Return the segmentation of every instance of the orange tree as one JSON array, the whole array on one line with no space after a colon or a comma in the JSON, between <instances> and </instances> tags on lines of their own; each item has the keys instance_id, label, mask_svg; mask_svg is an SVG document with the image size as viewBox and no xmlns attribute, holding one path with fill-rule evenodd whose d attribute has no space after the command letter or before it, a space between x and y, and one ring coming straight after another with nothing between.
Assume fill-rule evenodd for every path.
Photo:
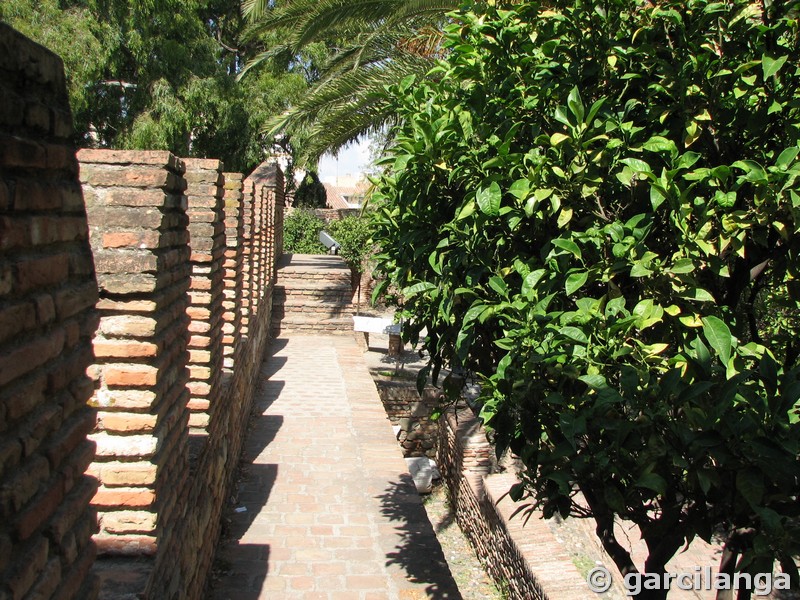
<instances>
[{"instance_id":1,"label":"orange tree","mask_svg":"<svg viewBox=\"0 0 800 600\"><path fill-rule=\"evenodd\" d=\"M375 241L380 244L379 268L387 285L400 290L407 335L431 354L420 381L446 367L473 372L482 383L481 415L502 451L510 447L528 467L512 495L529 498L545 512L593 516L603 545L623 573L659 573L683 543L719 532L726 538L723 571L765 572L777 558L797 585L792 557L799 552L800 382L797 292L800 206L798 2L764 3L741 0L553 0L465 9L447 32L448 58L438 66L435 81L407 80L390 91L401 119L378 186ZM639 566L614 536L615 518L637 524L650 553ZM664 598L666 591L644 590L639 598Z\"/></svg>"}]
</instances>

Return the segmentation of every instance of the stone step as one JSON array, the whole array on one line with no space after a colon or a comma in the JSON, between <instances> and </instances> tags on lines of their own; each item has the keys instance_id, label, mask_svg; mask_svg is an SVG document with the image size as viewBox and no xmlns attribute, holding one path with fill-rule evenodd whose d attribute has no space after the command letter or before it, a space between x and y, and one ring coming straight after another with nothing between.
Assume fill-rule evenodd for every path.
<instances>
[{"instance_id":1,"label":"stone step","mask_svg":"<svg viewBox=\"0 0 800 600\"><path fill-rule=\"evenodd\" d=\"M346 317L351 318L351 327L352 325L352 307L349 305L335 306L327 305L286 307L285 305L273 305L272 313L274 318L282 318L290 316L302 317L304 314L308 318L319 318L320 315L334 317Z\"/></svg>"},{"instance_id":2,"label":"stone step","mask_svg":"<svg viewBox=\"0 0 800 600\"><path fill-rule=\"evenodd\" d=\"M271 325L271 331L274 336L284 333L298 332L319 333L353 333L351 315L341 316L330 316L319 318L308 318L308 316L287 315L281 318L274 315Z\"/></svg>"}]
</instances>

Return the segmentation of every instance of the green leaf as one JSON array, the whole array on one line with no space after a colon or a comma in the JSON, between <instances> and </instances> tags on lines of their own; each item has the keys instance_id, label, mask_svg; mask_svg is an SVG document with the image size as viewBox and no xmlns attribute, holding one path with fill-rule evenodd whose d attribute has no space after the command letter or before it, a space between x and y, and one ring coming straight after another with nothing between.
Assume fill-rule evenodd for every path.
<instances>
[{"instance_id":1,"label":"green leaf","mask_svg":"<svg viewBox=\"0 0 800 600\"><path fill-rule=\"evenodd\" d=\"M763 474L754 468L748 468L743 470L738 471L736 477L736 489L753 508L757 508L763 499L764 489Z\"/></svg>"},{"instance_id":2,"label":"green leaf","mask_svg":"<svg viewBox=\"0 0 800 600\"><path fill-rule=\"evenodd\" d=\"M576 85L571 91L568 97L567 103L570 110L576 118L577 123L583 123L584 117L584 106L578 89Z\"/></svg>"},{"instance_id":3,"label":"green leaf","mask_svg":"<svg viewBox=\"0 0 800 600\"><path fill-rule=\"evenodd\" d=\"M732 346L733 337L727 325L719 318L712 316L702 318L704 336L712 348L716 351L720 358L723 365L727 365L730 358Z\"/></svg>"},{"instance_id":4,"label":"green leaf","mask_svg":"<svg viewBox=\"0 0 800 600\"><path fill-rule=\"evenodd\" d=\"M508 190L510 194L520 200L527 198L530 192L530 181L527 179L518 179L512 183Z\"/></svg>"},{"instance_id":5,"label":"green leaf","mask_svg":"<svg viewBox=\"0 0 800 600\"><path fill-rule=\"evenodd\" d=\"M776 59L774 59L766 55L762 55L762 67L764 80L766 80L773 76L781 69L788 59L788 56L782 56Z\"/></svg>"},{"instance_id":6,"label":"green leaf","mask_svg":"<svg viewBox=\"0 0 800 600\"><path fill-rule=\"evenodd\" d=\"M457 216L457 220L462 220L470 216L474 213L476 208L476 203L471 200L465 204Z\"/></svg>"},{"instance_id":7,"label":"green leaf","mask_svg":"<svg viewBox=\"0 0 800 600\"><path fill-rule=\"evenodd\" d=\"M521 289L521 293L526 296L529 296L534 289L545 274L546 271L543 269L539 269L532 272L525 277Z\"/></svg>"},{"instance_id":8,"label":"green leaf","mask_svg":"<svg viewBox=\"0 0 800 600\"><path fill-rule=\"evenodd\" d=\"M653 152L667 152L671 154L677 154L677 147L674 141L668 139L660 136L654 136L642 145L643 149Z\"/></svg>"},{"instance_id":9,"label":"green leaf","mask_svg":"<svg viewBox=\"0 0 800 600\"><path fill-rule=\"evenodd\" d=\"M580 271L580 272L571 274L566 281L565 287L567 295L571 295L579 289L587 282L588 278L588 271Z\"/></svg>"},{"instance_id":10,"label":"green leaf","mask_svg":"<svg viewBox=\"0 0 800 600\"><path fill-rule=\"evenodd\" d=\"M557 238L550 241L553 245L574 255L576 258L581 259L582 255L579 247L572 241L561 238Z\"/></svg>"},{"instance_id":11,"label":"green leaf","mask_svg":"<svg viewBox=\"0 0 800 600\"><path fill-rule=\"evenodd\" d=\"M653 491L662 496L666 492L667 484L663 477L655 473L644 473L641 477L640 476L634 485L637 487L648 489Z\"/></svg>"},{"instance_id":12,"label":"green leaf","mask_svg":"<svg viewBox=\"0 0 800 600\"><path fill-rule=\"evenodd\" d=\"M727 192L723 192L720 190L715 191L715 199L718 204L723 208L728 209L732 208L736 202L737 195L735 191Z\"/></svg>"},{"instance_id":13,"label":"green leaf","mask_svg":"<svg viewBox=\"0 0 800 600\"><path fill-rule=\"evenodd\" d=\"M421 282L407 287L402 290L402 295L408 298L412 297L417 294L437 289L437 286L431 283L427 282Z\"/></svg>"},{"instance_id":14,"label":"green leaf","mask_svg":"<svg viewBox=\"0 0 800 600\"><path fill-rule=\"evenodd\" d=\"M702 288L691 288L681 295L681 297L686 299L693 300L701 302L715 302L715 298L706 290Z\"/></svg>"},{"instance_id":15,"label":"green leaf","mask_svg":"<svg viewBox=\"0 0 800 600\"><path fill-rule=\"evenodd\" d=\"M674 166L675 170L691 168L700 158L700 154L690 151L681 155Z\"/></svg>"},{"instance_id":16,"label":"green leaf","mask_svg":"<svg viewBox=\"0 0 800 600\"><path fill-rule=\"evenodd\" d=\"M507 297L508 291L507 286L505 282L500 276L494 276L489 279L489 286L496 292L503 297Z\"/></svg>"},{"instance_id":17,"label":"green leaf","mask_svg":"<svg viewBox=\"0 0 800 600\"><path fill-rule=\"evenodd\" d=\"M775 164L778 168L782 170L786 170L790 164L794 161L800 152L800 148L796 147L790 147L783 150L777 159Z\"/></svg>"},{"instance_id":18,"label":"green leaf","mask_svg":"<svg viewBox=\"0 0 800 600\"><path fill-rule=\"evenodd\" d=\"M576 342L583 344L587 344L589 340L584 331L576 327L572 326L567 326L560 329L560 333L564 336Z\"/></svg>"},{"instance_id":19,"label":"green leaf","mask_svg":"<svg viewBox=\"0 0 800 600\"><path fill-rule=\"evenodd\" d=\"M497 182L492 182L488 187L482 188L476 193L476 201L480 210L488 216L498 216L502 194L501 190Z\"/></svg>"},{"instance_id":20,"label":"green leaf","mask_svg":"<svg viewBox=\"0 0 800 600\"><path fill-rule=\"evenodd\" d=\"M680 274L691 273L694 269L694 264L692 259L688 258L681 258L675 261L675 262L669 270L673 273Z\"/></svg>"},{"instance_id":21,"label":"green leaf","mask_svg":"<svg viewBox=\"0 0 800 600\"><path fill-rule=\"evenodd\" d=\"M640 159L632 158L625 158L620 161L621 163L626 165L630 167L634 172L647 173L651 173L651 169L650 165L646 162Z\"/></svg>"},{"instance_id":22,"label":"green leaf","mask_svg":"<svg viewBox=\"0 0 800 600\"><path fill-rule=\"evenodd\" d=\"M562 133L553 133L550 138L550 144L553 146L557 146L561 143L569 139L569 136Z\"/></svg>"}]
</instances>

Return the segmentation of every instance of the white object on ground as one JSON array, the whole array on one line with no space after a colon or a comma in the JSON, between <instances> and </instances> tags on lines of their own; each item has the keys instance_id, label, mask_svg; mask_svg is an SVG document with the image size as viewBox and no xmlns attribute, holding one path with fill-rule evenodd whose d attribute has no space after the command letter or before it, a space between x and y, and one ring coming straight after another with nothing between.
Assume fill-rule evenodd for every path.
<instances>
[{"instance_id":1,"label":"white object on ground","mask_svg":"<svg viewBox=\"0 0 800 600\"><path fill-rule=\"evenodd\" d=\"M427 457L409 457L405 459L410 473L413 479L418 492L421 493L430 493L433 480L441 478L441 475L434 461Z\"/></svg>"}]
</instances>

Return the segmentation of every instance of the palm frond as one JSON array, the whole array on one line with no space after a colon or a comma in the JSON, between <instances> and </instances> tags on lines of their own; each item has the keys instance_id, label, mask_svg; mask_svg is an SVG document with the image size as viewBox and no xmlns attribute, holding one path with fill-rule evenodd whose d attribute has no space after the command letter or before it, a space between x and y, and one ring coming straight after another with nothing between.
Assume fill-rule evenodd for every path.
<instances>
[{"instance_id":1,"label":"palm frond","mask_svg":"<svg viewBox=\"0 0 800 600\"><path fill-rule=\"evenodd\" d=\"M430 67L433 62L413 55L404 55L380 67L350 71L319 85L297 105L268 124L268 135L274 136L282 133L301 137L306 141L299 158L305 162L313 162L326 151L335 151L368 132L380 129L393 115L384 91L386 86L398 82L404 77Z\"/></svg>"}]
</instances>

